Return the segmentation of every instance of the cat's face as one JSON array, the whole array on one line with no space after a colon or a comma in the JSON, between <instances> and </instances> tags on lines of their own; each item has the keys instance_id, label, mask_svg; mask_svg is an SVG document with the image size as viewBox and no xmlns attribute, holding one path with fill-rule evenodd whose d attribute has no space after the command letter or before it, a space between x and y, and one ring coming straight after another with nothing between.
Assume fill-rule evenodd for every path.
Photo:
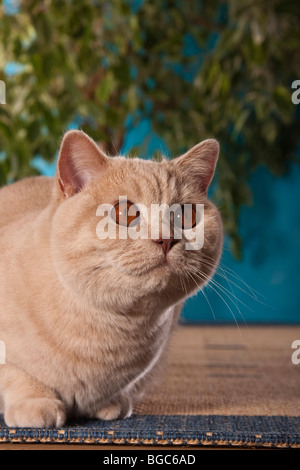
<instances>
[{"instance_id":1,"label":"cat's face","mask_svg":"<svg viewBox=\"0 0 300 470\"><path fill-rule=\"evenodd\" d=\"M222 223L217 209L206 197L207 189L213 175L218 154L218 144L213 140L205 141L180 158L158 162L120 157L107 158L86 135L79 131L70 131L62 142L57 172L56 202L58 206L53 219L51 240L53 258L60 280L74 293L96 308L101 305L130 311L139 299L155 297L167 305L172 304L190 294L208 281L215 269L220 256L222 244ZM201 240L201 245L191 245L196 249L187 249L189 241Z\"/></svg>"}]
</instances>

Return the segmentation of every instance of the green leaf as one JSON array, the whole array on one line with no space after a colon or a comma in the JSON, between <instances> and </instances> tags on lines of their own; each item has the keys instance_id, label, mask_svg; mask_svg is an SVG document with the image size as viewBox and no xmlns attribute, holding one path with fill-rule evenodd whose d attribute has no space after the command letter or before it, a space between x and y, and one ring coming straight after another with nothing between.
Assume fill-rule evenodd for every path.
<instances>
[{"instance_id":1,"label":"green leaf","mask_svg":"<svg viewBox=\"0 0 300 470\"><path fill-rule=\"evenodd\" d=\"M115 80L114 75L109 71L99 84L96 89L96 97L100 104L107 103L107 102L111 94L115 88L116 83Z\"/></svg>"}]
</instances>

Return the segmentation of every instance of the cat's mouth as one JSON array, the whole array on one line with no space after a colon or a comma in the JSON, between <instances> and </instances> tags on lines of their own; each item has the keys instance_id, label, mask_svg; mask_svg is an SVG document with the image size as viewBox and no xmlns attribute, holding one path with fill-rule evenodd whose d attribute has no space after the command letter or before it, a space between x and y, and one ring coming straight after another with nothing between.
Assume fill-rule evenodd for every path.
<instances>
[{"instance_id":1,"label":"cat's mouth","mask_svg":"<svg viewBox=\"0 0 300 470\"><path fill-rule=\"evenodd\" d=\"M170 273L170 264L166 256L164 259L158 262L151 266L148 265L144 267L145 266L137 266L131 269L129 274L139 277L139 276L146 275L150 274L157 270L161 270L163 275L163 273L167 274Z\"/></svg>"},{"instance_id":2,"label":"cat's mouth","mask_svg":"<svg viewBox=\"0 0 300 470\"><path fill-rule=\"evenodd\" d=\"M166 256L165 258L155 265L152 269L153 270L163 267L170 266L170 265L169 261Z\"/></svg>"}]
</instances>

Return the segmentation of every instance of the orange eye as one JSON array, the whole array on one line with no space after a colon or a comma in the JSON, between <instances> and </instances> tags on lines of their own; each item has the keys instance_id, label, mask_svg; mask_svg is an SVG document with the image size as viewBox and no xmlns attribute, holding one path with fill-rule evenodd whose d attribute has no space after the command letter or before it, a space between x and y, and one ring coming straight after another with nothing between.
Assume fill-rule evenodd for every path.
<instances>
[{"instance_id":1,"label":"orange eye","mask_svg":"<svg viewBox=\"0 0 300 470\"><path fill-rule=\"evenodd\" d=\"M129 201L125 201L123 202L119 202L115 204L112 210L112 217L118 225L127 226L127 227L136 225L140 220L140 213L135 205Z\"/></svg>"},{"instance_id":2,"label":"orange eye","mask_svg":"<svg viewBox=\"0 0 300 470\"><path fill-rule=\"evenodd\" d=\"M197 223L197 216L196 205L194 204L183 204L174 214L174 224L178 227L182 229L190 229L195 227Z\"/></svg>"}]
</instances>

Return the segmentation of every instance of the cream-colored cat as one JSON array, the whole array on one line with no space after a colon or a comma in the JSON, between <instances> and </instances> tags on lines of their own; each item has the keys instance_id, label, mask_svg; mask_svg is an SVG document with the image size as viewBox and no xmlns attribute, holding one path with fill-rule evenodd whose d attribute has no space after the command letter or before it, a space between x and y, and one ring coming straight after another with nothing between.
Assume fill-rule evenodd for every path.
<instances>
[{"instance_id":1,"label":"cream-colored cat","mask_svg":"<svg viewBox=\"0 0 300 470\"><path fill-rule=\"evenodd\" d=\"M212 275L220 257L222 242L222 225L218 210L205 197L215 169L219 147L214 139L207 140L197 145L184 155L171 161L156 162L118 157L108 158L83 131L70 131L63 137L55 179L37 176L0 189L0 340L5 343L6 363L0 366L0 407L8 426L42 427L62 426L68 418L81 416L114 419L129 416L135 403L161 369L170 337L185 298L198 290ZM185 250L186 239L175 239L172 229L167 239L161 231L158 238L100 239L97 233L97 208L103 203L117 207L111 216L117 226L126 225L126 209L141 204L150 208L152 203L204 204L204 247L198 250ZM130 222L142 224L140 212L136 211ZM119 203L119 196L127 196L125 211Z\"/></svg>"}]
</instances>

